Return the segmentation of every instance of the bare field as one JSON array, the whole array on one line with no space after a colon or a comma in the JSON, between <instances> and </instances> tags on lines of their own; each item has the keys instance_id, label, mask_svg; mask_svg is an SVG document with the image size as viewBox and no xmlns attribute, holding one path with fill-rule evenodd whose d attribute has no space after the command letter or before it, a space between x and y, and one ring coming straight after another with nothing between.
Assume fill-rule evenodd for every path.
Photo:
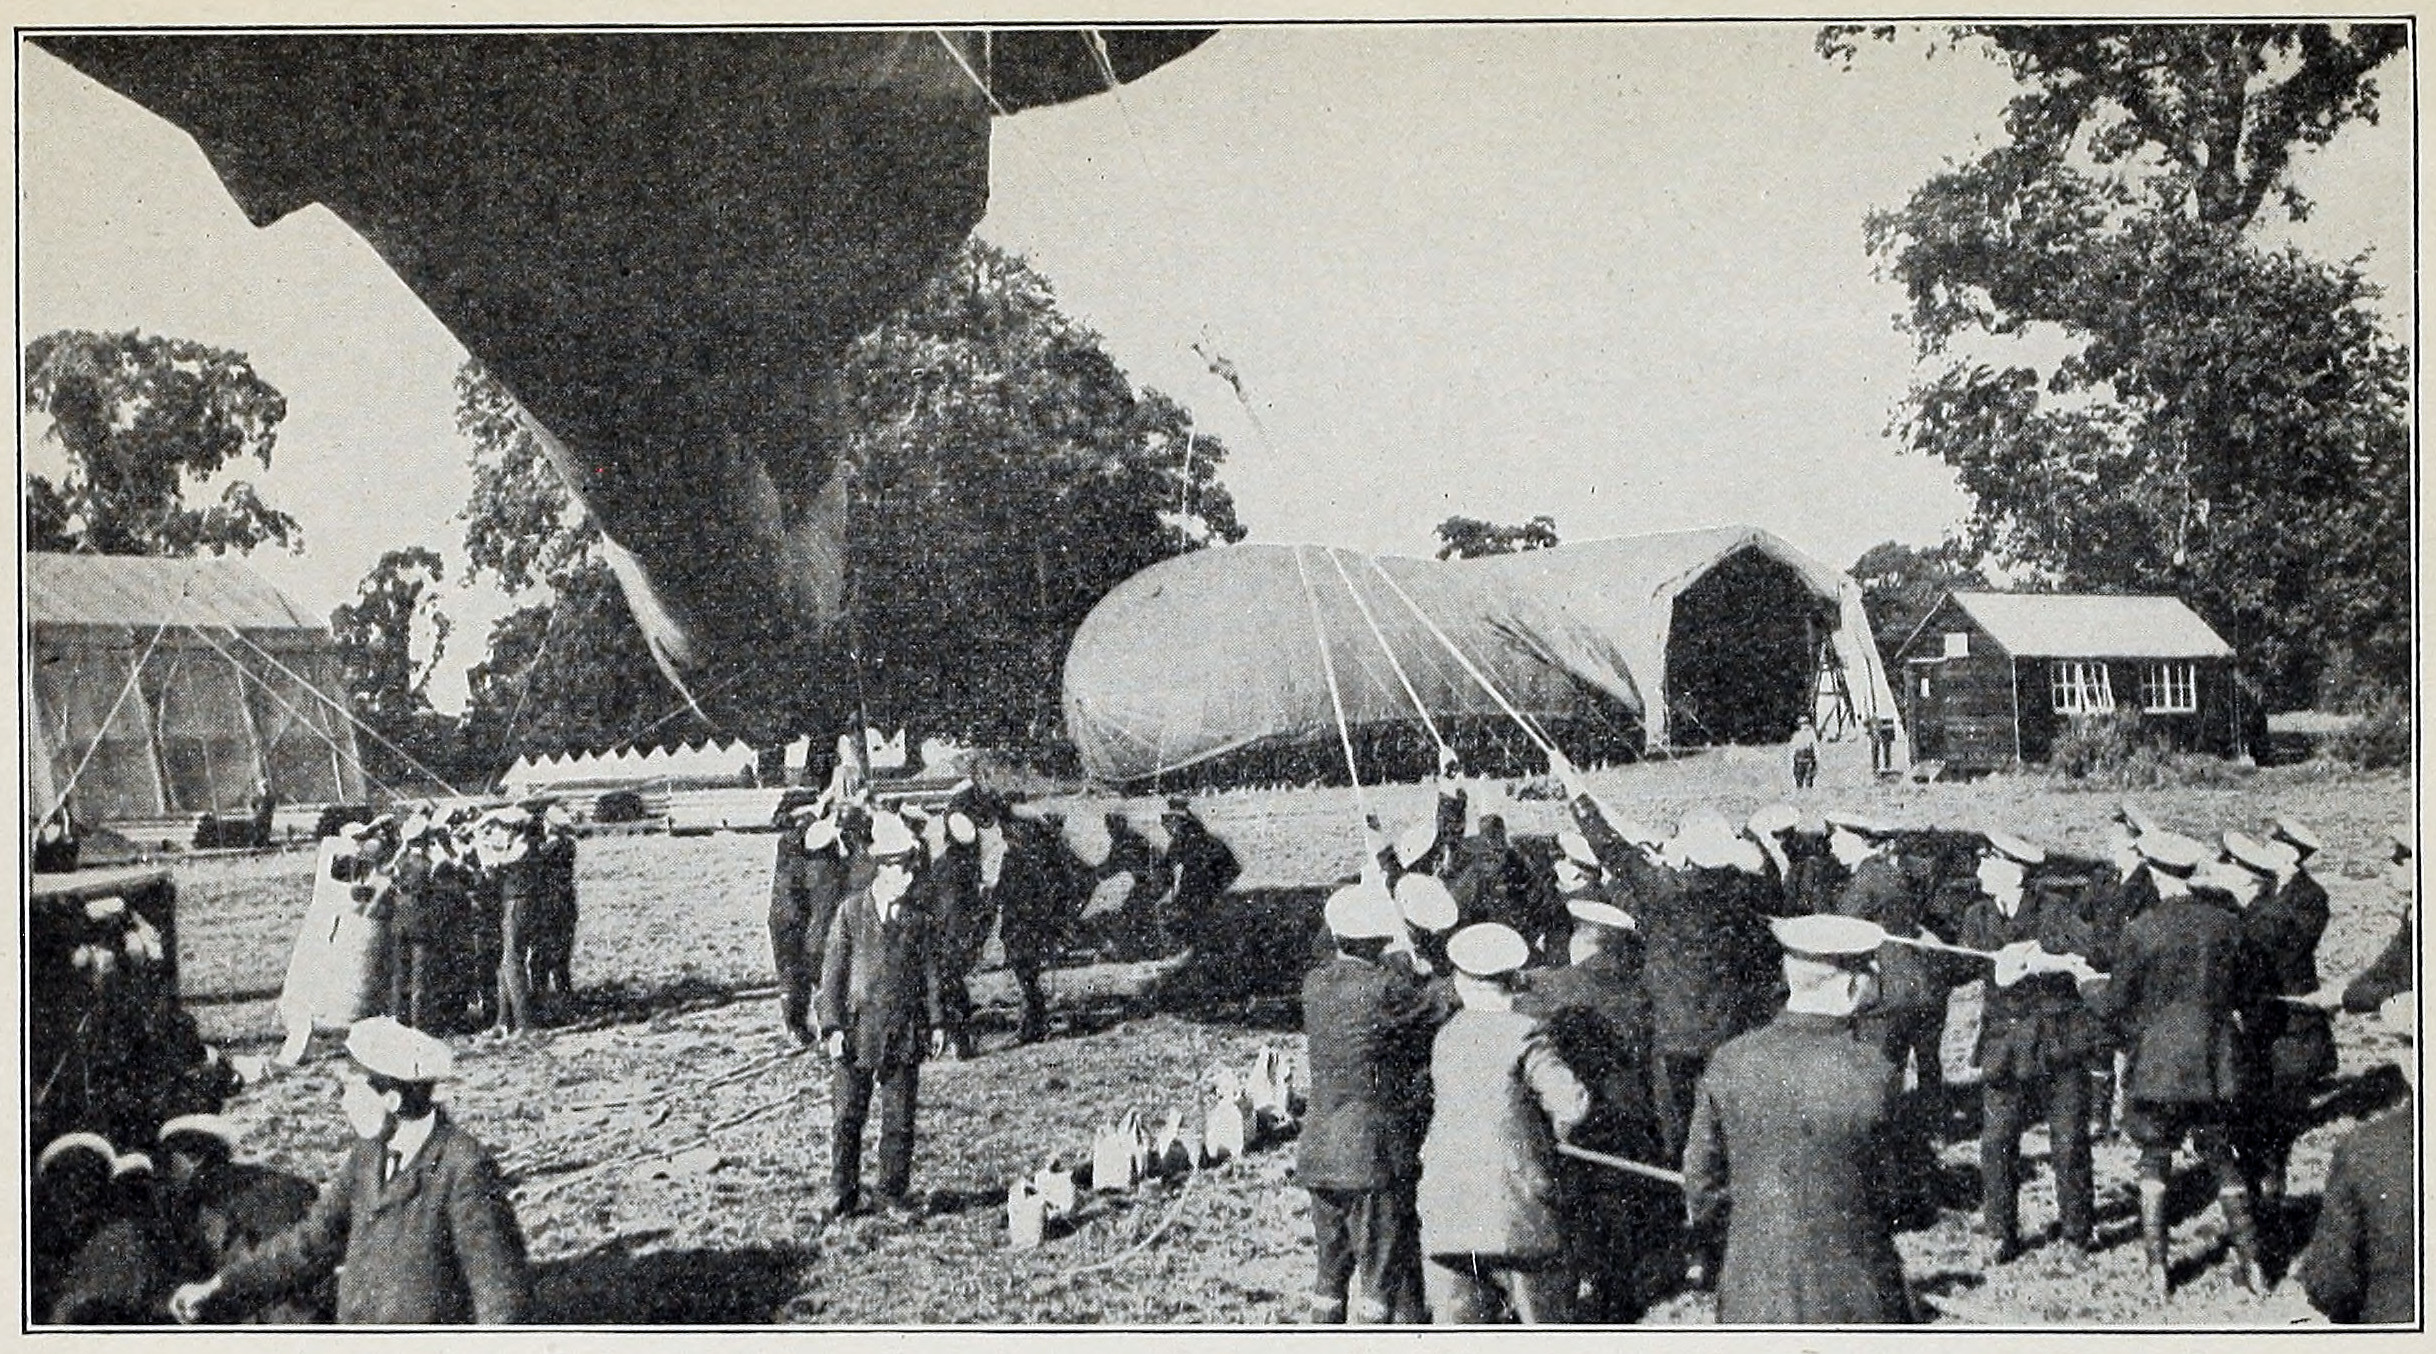
<instances>
[{"instance_id":1,"label":"bare field","mask_svg":"<svg viewBox=\"0 0 2436 1354\"><path fill-rule=\"evenodd\" d=\"M1010 1048L1012 984L995 972L974 980L987 1015L981 1058L925 1067L916 1184L934 1204L923 1219L861 1219L821 1232L813 1219L825 1195L829 1083L816 1055L795 1053L776 1023L765 931L769 836L609 837L586 843L579 868L583 923L574 961L579 1003L568 1027L518 1044L458 1040L462 1078L447 1092L454 1113L504 1157L542 1276L542 1317L553 1324L673 1322L871 1324L1265 1324L1295 1319L1312 1263L1307 1208L1291 1177L1292 1145L1276 1143L1162 1193L1099 1197L1035 1252L1008 1250L1000 1205L1007 1180L1057 1154L1085 1161L1092 1129L1133 1108L1152 1121L1196 1103L1196 1087L1214 1061L1241 1066L1264 1041L1301 1049L1293 1010L1270 981L1235 985L1231 974L1112 964L1054 974L1054 1037L1032 1048ZM1968 1139L1947 1146L1940 1163L1949 1205L1936 1225L1900 1239L1910 1272L1936 1320L2014 1326L2282 1326L2302 1309L2281 1294L2262 1302L2233 1286L2206 1189L2192 1190L2174 1234L2180 1292L2165 1310L2142 1295L2128 1145L2098 1147L2102 1252L2078 1265L2045 1248L1990 1272L1970 1246L1976 1149ZM2320 967L2337 976L2361 967L2390 936L2398 908L2375 877L2381 828L2411 817L2411 785L2402 775L2337 777L2303 766L2249 774L2230 787L2157 790L2137 796L2153 813L2190 831L2250 826L2279 808L2310 820L2331 843L2317 865L2335 910ZM306 894L308 858L291 856L182 869L181 948L188 994L209 1036L261 1052L276 1039L271 1007ZM1238 950L1289 973L1306 919L1260 912L1285 890L1349 871L1359 853L1351 791L1303 790L1207 795L1200 813L1243 857L1252 900L1227 928ZM1935 786L1861 784L1845 748L1830 748L1828 784L1797 801L1810 811L1843 803L1923 826L2001 827L2056 847L2093 852L2113 800L2029 776ZM305 1068L245 1092L230 1107L255 1154L318 1180L331 1177L347 1144L324 1039ZM1615 808L1662 821L1702 802L1736 813L1783 796L1780 753L1734 751L1594 775ZM2355 1120L2337 1113L2296 1152L2291 1240L2302 1238L2332 1145ZM1118 809L1149 829L1158 800L1057 802L1083 855L1105 850L1098 815ZM2365 1094L2395 1050L2355 1018L2341 1020L2345 1077ZM1521 833L1553 828L1559 807L1475 783L1474 812L1500 812ZM1428 811L1429 789L1403 785L1369 793L1391 826ZM1961 1074L1977 1000L1966 988L1948 1036L1949 1072ZM1706 1322L1706 1299L1687 1293L1651 1313L1658 1325ZM2025 1191L2023 1224L2032 1236L2054 1216L2043 1177ZM2033 1135L2025 1156L2043 1168L2043 1136Z\"/></svg>"}]
</instances>

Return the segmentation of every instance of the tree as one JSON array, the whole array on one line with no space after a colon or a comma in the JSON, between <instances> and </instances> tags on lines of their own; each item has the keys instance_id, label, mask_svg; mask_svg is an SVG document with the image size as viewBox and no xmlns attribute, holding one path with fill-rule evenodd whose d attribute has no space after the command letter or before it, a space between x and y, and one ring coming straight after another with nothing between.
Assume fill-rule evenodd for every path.
<instances>
[{"instance_id":1,"label":"tree","mask_svg":"<svg viewBox=\"0 0 2436 1354\"><path fill-rule=\"evenodd\" d=\"M1925 370L1897 416L1906 446L1950 463L1976 504L1971 536L2059 587L2181 594L2233 641L2276 705L2304 704L2332 655L2400 684L2409 674L2408 356L2380 324L2358 260L2327 262L2255 238L2270 203L2295 220L2310 207L2289 176L2293 155L2377 114L2374 71L2406 41L2400 25L2210 24L1957 27L1936 41L2004 59L2025 88L2007 110L2008 141L1930 179L1900 210L1871 213L1867 246L1908 295L1905 319ZM1988 361L1980 353L2059 335L2070 343L2061 359ZM1851 60L1855 29L1824 31L1821 50Z\"/></svg>"},{"instance_id":2,"label":"tree","mask_svg":"<svg viewBox=\"0 0 2436 1354\"><path fill-rule=\"evenodd\" d=\"M70 465L57 484L40 474L27 474L26 527L28 549L122 555L186 556L248 551L266 542L300 548L302 535L294 518L264 502L250 481L230 481L217 502L198 509L185 504L187 490L206 485L232 461L250 457L267 468L287 401L256 373L245 354L166 337L64 330L35 339L25 349L25 406L52 419L46 436L63 447Z\"/></svg>"},{"instance_id":3,"label":"tree","mask_svg":"<svg viewBox=\"0 0 2436 1354\"><path fill-rule=\"evenodd\" d=\"M530 600L492 625L483 660L468 672L468 702L460 730L466 763L496 774L523 751L557 752L704 735L703 724L660 674L614 580L599 531L559 476L510 393L477 362L469 359L456 374L458 430L473 445L474 486L464 512L469 578L490 578L511 596Z\"/></svg>"},{"instance_id":4,"label":"tree","mask_svg":"<svg viewBox=\"0 0 2436 1354\"><path fill-rule=\"evenodd\" d=\"M1161 558L1245 535L1219 474L1227 449L1167 395L1134 389L1091 331L1058 311L1050 284L1014 255L973 241L902 311L851 348L843 375L846 413L848 619L810 669L772 663L717 676L727 724L706 728L658 675L609 574L598 538L522 423L508 394L471 365L459 375L460 427L477 446L467 540L474 571L551 597L501 621L470 681L467 736L502 760L520 750L716 734L762 743L809 733L826 743L862 691L874 719L996 744L1057 737L1059 673L1068 640L1092 605L1120 580Z\"/></svg>"},{"instance_id":5,"label":"tree","mask_svg":"<svg viewBox=\"0 0 2436 1354\"><path fill-rule=\"evenodd\" d=\"M905 309L850 349L845 369L851 424L847 458L855 466L847 540L862 671L833 674L840 683L862 682L878 717L994 744L1059 740L1059 675L1067 643L1089 610L1118 582L1158 560L1245 535L1219 474L1227 453L1221 439L1196 430L1183 405L1154 389L1137 393L1092 332L1059 311L1050 282L1012 254L977 240L966 245Z\"/></svg>"},{"instance_id":6,"label":"tree","mask_svg":"<svg viewBox=\"0 0 2436 1354\"><path fill-rule=\"evenodd\" d=\"M1502 525L1463 516L1451 516L1436 527L1435 532L1441 543L1436 557L1441 560L1507 554L1555 546L1559 541L1554 518L1548 515L1537 515L1521 525Z\"/></svg>"},{"instance_id":7,"label":"tree","mask_svg":"<svg viewBox=\"0 0 2436 1354\"><path fill-rule=\"evenodd\" d=\"M1853 565L1849 573L1861 590L1864 609L1883 661L1891 671L1896 665L1896 653L1906 639L1949 590L1986 587L1988 581L1978 566L1978 551L1964 540L1950 537L1934 547L1917 548L1889 540L1869 549Z\"/></svg>"},{"instance_id":8,"label":"tree","mask_svg":"<svg viewBox=\"0 0 2436 1354\"><path fill-rule=\"evenodd\" d=\"M452 623L437 605L446 567L436 552L420 546L386 551L359 585L355 601L339 605L330 615L354 717L380 738L362 740L361 752L374 779L393 786L417 782L416 762L442 776L454 759L453 722L433 710L425 688L444 653Z\"/></svg>"}]
</instances>

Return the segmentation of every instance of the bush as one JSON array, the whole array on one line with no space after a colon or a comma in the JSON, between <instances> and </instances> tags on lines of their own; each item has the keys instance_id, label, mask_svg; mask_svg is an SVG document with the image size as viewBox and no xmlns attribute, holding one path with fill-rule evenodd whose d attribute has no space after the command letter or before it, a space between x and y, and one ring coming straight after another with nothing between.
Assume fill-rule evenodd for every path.
<instances>
[{"instance_id":1,"label":"bush","mask_svg":"<svg viewBox=\"0 0 2436 1354\"><path fill-rule=\"evenodd\" d=\"M2321 745L2323 754L2365 770L2405 767L2411 765L2416 745L2414 711L2407 694L2387 688L2362 702L2359 720L2327 737Z\"/></svg>"},{"instance_id":2,"label":"bush","mask_svg":"<svg viewBox=\"0 0 2436 1354\"><path fill-rule=\"evenodd\" d=\"M2140 717L2135 713L2119 712L2102 717L2070 720L2051 746L2049 771L2094 788L2114 790L2152 789L2176 786L2229 786L2244 782L2249 769L2213 755L2172 751L2162 746L2156 736L2144 730Z\"/></svg>"},{"instance_id":3,"label":"bush","mask_svg":"<svg viewBox=\"0 0 2436 1354\"><path fill-rule=\"evenodd\" d=\"M593 821L601 823L629 823L641 821L645 816L645 802L641 794L633 790L615 790L600 795L595 803L592 816Z\"/></svg>"}]
</instances>

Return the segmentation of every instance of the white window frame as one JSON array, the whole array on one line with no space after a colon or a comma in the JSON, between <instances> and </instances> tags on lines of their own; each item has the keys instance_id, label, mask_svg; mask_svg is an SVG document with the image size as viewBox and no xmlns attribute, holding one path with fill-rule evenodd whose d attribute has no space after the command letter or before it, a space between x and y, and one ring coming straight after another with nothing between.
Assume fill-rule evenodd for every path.
<instances>
[{"instance_id":1,"label":"white window frame","mask_svg":"<svg viewBox=\"0 0 2436 1354\"><path fill-rule=\"evenodd\" d=\"M2107 664L2097 660L2053 660L2050 669L2050 684L2052 707L2057 713L2073 716L2092 716L2112 713L2116 708Z\"/></svg>"},{"instance_id":2,"label":"white window frame","mask_svg":"<svg viewBox=\"0 0 2436 1354\"><path fill-rule=\"evenodd\" d=\"M2145 713L2178 714L2197 713L2198 705L2196 663L2191 661L2165 661L2144 664L2141 671L2139 696L2141 708Z\"/></svg>"},{"instance_id":3,"label":"white window frame","mask_svg":"<svg viewBox=\"0 0 2436 1354\"><path fill-rule=\"evenodd\" d=\"M1946 659L1958 659L1970 657L1969 635L1967 631L1944 632L1942 638L1943 646L1942 657Z\"/></svg>"}]
</instances>

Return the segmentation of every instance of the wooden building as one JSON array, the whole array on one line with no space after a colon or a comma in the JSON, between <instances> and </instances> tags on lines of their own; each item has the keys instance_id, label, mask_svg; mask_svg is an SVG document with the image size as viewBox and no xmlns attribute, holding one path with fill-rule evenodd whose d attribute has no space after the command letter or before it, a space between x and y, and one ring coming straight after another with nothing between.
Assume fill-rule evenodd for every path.
<instances>
[{"instance_id":1,"label":"wooden building","mask_svg":"<svg viewBox=\"0 0 2436 1354\"><path fill-rule=\"evenodd\" d=\"M2233 756L2245 753L2244 722L2232 648L2179 599L2165 596L1949 592L1905 640L1896 655L1903 715L1912 735L1914 760L1967 772L2047 761L2052 744L2072 720L2131 714L2139 720L2141 734L2173 749Z\"/></svg>"}]
</instances>

